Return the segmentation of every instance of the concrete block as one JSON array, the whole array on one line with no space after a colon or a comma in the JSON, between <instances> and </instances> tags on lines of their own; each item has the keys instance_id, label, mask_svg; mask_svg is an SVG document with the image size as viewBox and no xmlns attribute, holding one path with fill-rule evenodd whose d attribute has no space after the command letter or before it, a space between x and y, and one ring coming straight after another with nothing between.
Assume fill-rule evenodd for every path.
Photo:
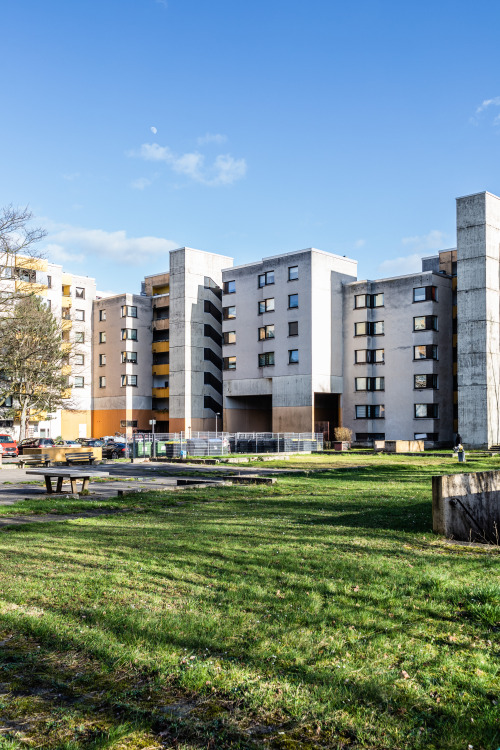
<instances>
[{"instance_id":1,"label":"concrete block","mask_svg":"<svg viewBox=\"0 0 500 750\"><path fill-rule=\"evenodd\" d=\"M433 476L432 481L433 531L456 540L500 544L500 471L492 471L466 474L459 474L444 476Z\"/></svg>"}]
</instances>

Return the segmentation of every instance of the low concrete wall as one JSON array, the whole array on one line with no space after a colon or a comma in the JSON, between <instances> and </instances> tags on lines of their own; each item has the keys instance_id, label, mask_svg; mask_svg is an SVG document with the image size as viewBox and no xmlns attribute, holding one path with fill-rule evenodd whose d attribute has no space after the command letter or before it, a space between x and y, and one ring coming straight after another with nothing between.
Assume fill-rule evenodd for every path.
<instances>
[{"instance_id":1,"label":"low concrete wall","mask_svg":"<svg viewBox=\"0 0 500 750\"><path fill-rule=\"evenodd\" d=\"M446 476L436 476L432 477L433 532L458 540L500 544L500 471L455 474Z\"/></svg>"}]
</instances>

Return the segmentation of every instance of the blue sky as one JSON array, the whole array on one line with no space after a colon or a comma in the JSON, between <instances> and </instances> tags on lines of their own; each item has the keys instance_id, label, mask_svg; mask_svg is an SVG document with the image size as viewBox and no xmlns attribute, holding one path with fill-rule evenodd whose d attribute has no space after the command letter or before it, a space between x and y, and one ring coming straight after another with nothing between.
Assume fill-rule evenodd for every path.
<instances>
[{"instance_id":1,"label":"blue sky","mask_svg":"<svg viewBox=\"0 0 500 750\"><path fill-rule=\"evenodd\" d=\"M347 3L322 0L88 0L2 0L2 15L0 151L0 204L28 205L50 233L45 243L47 256L71 271L95 276L99 290L139 292L141 277L168 268L168 250L184 245L232 256L237 264L310 246L358 259L359 279L416 271L419 257L455 245L455 197L483 190L500 193L500 48L498 44L500 4L486 0L473 8L462 0L414 3L371 0Z\"/></svg>"}]
</instances>

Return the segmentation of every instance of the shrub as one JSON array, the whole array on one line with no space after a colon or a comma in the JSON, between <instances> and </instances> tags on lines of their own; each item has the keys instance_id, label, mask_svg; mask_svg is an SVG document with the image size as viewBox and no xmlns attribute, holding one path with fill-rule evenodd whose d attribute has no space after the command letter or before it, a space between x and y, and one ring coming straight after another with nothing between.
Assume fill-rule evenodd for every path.
<instances>
[{"instance_id":1,"label":"shrub","mask_svg":"<svg viewBox=\"0 0 500 750\"><path fill-rule=\"evenodd\" d=\"M336 427L334 430L334 435L335 441L349 442L350 443L352 439L352 430L346 427Z\"/></svg>"}]
</instances>

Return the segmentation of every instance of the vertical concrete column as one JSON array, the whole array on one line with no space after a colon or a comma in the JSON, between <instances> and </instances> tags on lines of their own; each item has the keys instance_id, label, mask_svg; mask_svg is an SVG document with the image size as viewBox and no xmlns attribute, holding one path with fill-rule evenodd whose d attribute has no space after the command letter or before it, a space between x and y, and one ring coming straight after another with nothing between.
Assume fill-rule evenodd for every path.
<instances>
[{"instance_id":1,"label":"vertical concrete column","mask_svg":"<svg viewBox=\"0 0 500 750\"><path fill-rule=\"evenodd\" d=\"M500 290L500 199L490 193L484 192L457 199L457 320L458 404L458 428L464 443L472 447L485 447L500 443L499 409L500 405L500 348L499 333L500 317L499 312Z\"/></svg>"}]
</instances>

